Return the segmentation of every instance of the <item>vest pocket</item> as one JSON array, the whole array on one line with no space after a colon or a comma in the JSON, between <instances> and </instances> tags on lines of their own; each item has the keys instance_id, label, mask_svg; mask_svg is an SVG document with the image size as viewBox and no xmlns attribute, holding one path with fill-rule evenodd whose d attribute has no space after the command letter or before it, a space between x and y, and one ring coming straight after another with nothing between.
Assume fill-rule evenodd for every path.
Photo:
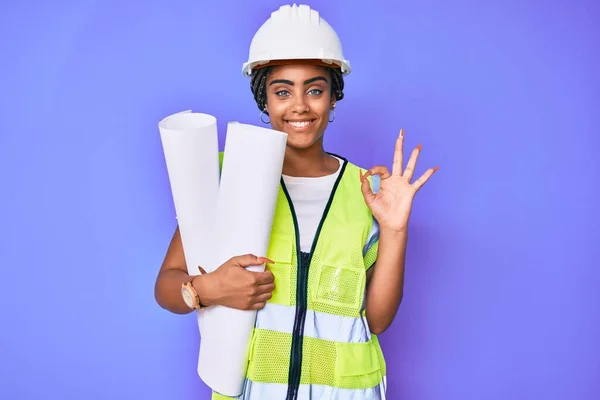
<instances>
[{"instance_id":1,"label":"vest pocket","mask_svg":"<svg viewBox=\"0 0 600 400\"><path fill-rule=\"evenodd\" d=\"M368 388L373 387L380 383L383 377L381 364L377 351L376 341L372 340L368 342L352 343L336 342L336 352L335 375L336 386L350 388Z\"/></svg>"},{"instance_id":2,"label":"vest pocket","mask_svg":"<svg viewBox=\"0 0 600 400\"><path fill-rule=\"evenodd\" d=\"M272 260L275 264L267 263L267 268L273 273L275 288L272 293L272 297L268 302L284 305L291 305L291 294L290 290L291 284L291 269L293 253L293 239L291 235L278 232L273 232L271 238L267 258Z\"/></svg>"},{"instance_id":3,"label":"vest pocket","mask_svg":"<svg viewBox=\"0 0 600 400\"><path fill-rule=\"evenodd\" d=\"M363 268L350 265L342 265L332 266L327 264L323 264L318 273L316 285L316 289L314 292L314 301L334 307L341 307L345 309L349 308L356 311L360 310L362 305L364 288L366 276Z\"/></svg>"},{"instance_id":4,"label":"vest pocket","mask_svg":"<svg viewBox=\"0 0 600 400\"><path fill-rule=\"evenodd\" d=\"M273 290L271 299L268 300L271 303L283 305L291 305L290 280L290 269L289 265L281 264L267 264L267 268L273 273L274 279L275 289Z\"/></svg>"}]
</instances>

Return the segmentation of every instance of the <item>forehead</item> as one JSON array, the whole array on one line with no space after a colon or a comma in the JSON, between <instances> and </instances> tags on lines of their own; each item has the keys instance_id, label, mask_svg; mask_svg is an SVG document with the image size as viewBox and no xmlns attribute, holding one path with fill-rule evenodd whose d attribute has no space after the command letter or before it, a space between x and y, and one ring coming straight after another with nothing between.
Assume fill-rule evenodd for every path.
<instances>
[{"instance_id":1,"label":"forehead","mask_svg":"<svg viewBox=\"0 0 600 400\"><path fill-rule=\"evenodd\" d=\"M323 76L329 79L329 73L327 69L323 67L314 65L294 64L285 65L273 66L269 74L268 80L279 79L285 79L293 81L300 80L304 80L318 76Z\"/></svg>"}]
</instances>

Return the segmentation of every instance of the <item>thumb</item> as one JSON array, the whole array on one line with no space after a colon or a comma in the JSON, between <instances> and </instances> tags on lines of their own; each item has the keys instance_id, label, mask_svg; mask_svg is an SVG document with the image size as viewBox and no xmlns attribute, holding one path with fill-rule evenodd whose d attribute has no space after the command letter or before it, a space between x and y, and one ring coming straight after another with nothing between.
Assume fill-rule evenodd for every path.
<instances>
[{"instance_id":1,"label":"thumb","mask_svg":"<svg viewBox=\"0 0 600 400\"><path fill-rule=\"evenodd\" d=\"M274 262L264 257L258 257L253 254L248 254L235 257L233 259L234 264L241 267L258 266L267 262L274 263Z\"/></svg>"}]
</instances>

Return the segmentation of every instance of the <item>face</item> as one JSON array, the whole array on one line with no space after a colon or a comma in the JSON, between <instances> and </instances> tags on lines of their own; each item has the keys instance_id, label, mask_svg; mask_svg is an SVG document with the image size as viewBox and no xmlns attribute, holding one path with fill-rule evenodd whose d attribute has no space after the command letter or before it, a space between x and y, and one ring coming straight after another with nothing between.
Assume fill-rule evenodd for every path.
<instances>
[{"instance_id":1,"label":"face","mask_svg":"<svg viewBox=\"0 0 600 400\"><path fill-rule=\"evenodd\" d=\"M298 149L303 149L321 145L323 135L328 123L330 111L334 103L331 92L331 76L326 68L310 65L286 65L274 67L266 81L267 107L272 128L288 134L288 146Z\"/></svg>"}]
</instances>

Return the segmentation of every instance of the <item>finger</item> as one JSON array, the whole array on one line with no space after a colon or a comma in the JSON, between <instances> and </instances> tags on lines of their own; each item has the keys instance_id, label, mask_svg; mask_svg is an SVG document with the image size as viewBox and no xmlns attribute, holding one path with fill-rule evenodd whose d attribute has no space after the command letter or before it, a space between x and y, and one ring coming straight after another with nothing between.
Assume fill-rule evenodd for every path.
<instances>
[{"instance_id":1,"label":"finger","mask_svg":"<svg viewBox=\"0 0 600 400\"><path fill-rule=\"evenodd\" d=\"M271 292L275 289L275 284L273 283L270 283L266 284L262 284L258 286L258 290L257 290L259 294Z\"/></svg>"},{"instance_id":2,"label":"finger","mask_svg":"<svg viewBox=\"0 0 600 400\"><path fill-rule=\"evenodd\" d=\"M256 296L253 301L255 303L263 303L267 301L272 298L272 293L270 292L266 292L268 293L263 293L259 295Z\"/></svg>"},{"instance_id":3,"label":"finger","mask_svg":"<svg viewBox=\"0 0 600 400\"><path fill-rule=\"evenodd\" d=\"M251 310L259 310L265 307L266 303L265 302L261 302L259 303L255 303L251 305L248 309Z\"/></svg>"},{"instance_id":4,"label":"finger","mask_svg":"<svg viewBox=\"0 0 600 400\"><path fill-rule=\"evenodd\" d=\"M274 276L272 272L268 270L267 270L263 272L251 272L254 274L255 280L254 282L258 285L272 284L274 281Z\"/></svg>"},{"instance_id":5,"label":"finger","mask_svg":"<svg viewBox=\"0 0 600 400\"><path fill-rule=\"evenodd\" d=\"M272 263L274 262L264 257L258 257L252 254L248 254L244 255L238 256L232 258L232 261L237 265L241 267L256 266L262 265L267 262Z\"/></svg>"},{"instance_id":6,"label":"finger","mask_svg":"<svg viewBox=\"0 0 600 400\"><path fill-rule=\"evenodd\" d=\"M394 154L392 174L395 175L400 176L402 175L403 155L403 148L404 132L402 128L396 141L395 150Z\"/></svg>"},{"instance_id":7,"label":"finger","mask_svg":"<svg viewBox=\"0 0 600 400\"><path fill-rule=\"evenodd\" d=\"M436 166L436 167L428 169L418 180L417 179L413 185L417 191L429 180L429 178L440 168Z\"/></svg>"},{"instance_id":8,"label":"finger","mask_svg":"<svg viewBox=\"0 0 600 400\"><path fill-rule=\"evenodd\" d=\"M365 200L369 205L375 198L375 196L371 189L369 182L370 181L366 178L371 174L367 171L363 176L362 171L363 170L359 170L361 182L361 190L365 199Z\"/></svg>"},{"instance_id":9,"label":"finger","mask_svg":"<svg viewBox=\"0 0 600 400\"><path fill-rule=\"evenodd\" d=\"M411 181L416 167L417 160L421 150L422 146L420 143L412 152L403 175L405 177L406 177L409 182Z\"/></svg>"},{"instance_id":10,"label":"finger","mask_svg":"<svg viewBox=\"0 0 600 400\"><path fill-rule=\"evenodd\" d=\"M387 167L383 166L376 166L371 168L368 172L369 175L380 175L381 179L386 179L390 177L391 176L389 171Z\"/></svg>"}]
</instances>

